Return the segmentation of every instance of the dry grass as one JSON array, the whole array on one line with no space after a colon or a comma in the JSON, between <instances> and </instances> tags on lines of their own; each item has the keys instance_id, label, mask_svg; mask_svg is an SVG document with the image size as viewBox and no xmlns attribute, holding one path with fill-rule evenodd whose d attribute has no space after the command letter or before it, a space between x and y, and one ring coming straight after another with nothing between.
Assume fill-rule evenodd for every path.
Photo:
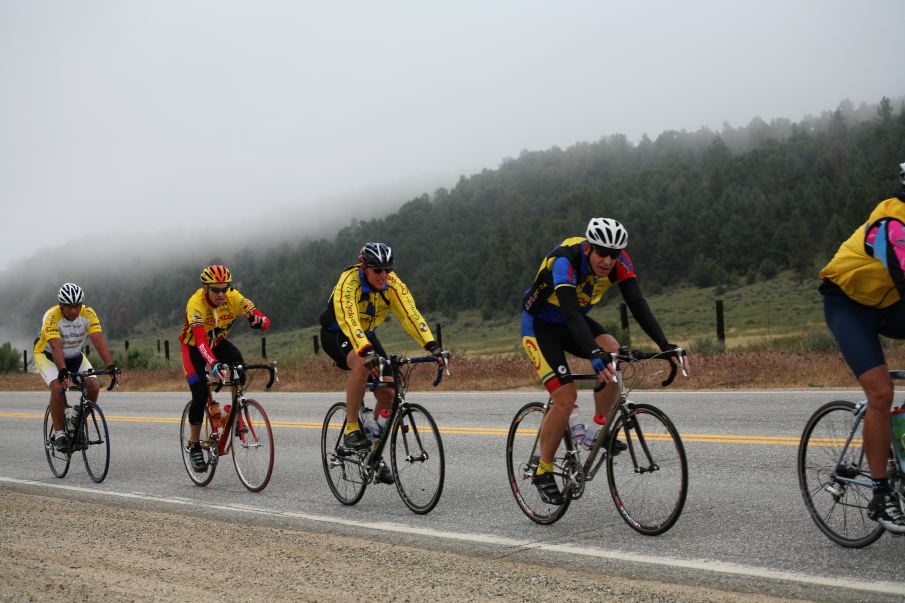
<instances>
[{"instance_id":1,"label":"dry grass","mask_svg":"<svg viewBox=\"0 0 905 603\"><path fill-rule=\"evenodd\" d=\"M856 387L856 382L839 354L799 354L765 351L737 352L692 356L691 361L692 378L678 378L671 387L685 390L706 389L779 388L821 388ZM464 356L453 360L451 377L446 377L437 390L456 391L480 391L520 389L539 390L539 385L527 360L520 356L499 355L495 356ZM278 364L280 382L274 386L274 391L342 391L347 373L335 368L330 360L320 357ZM123 391L179 391L187 389L181 368L171 367L163 370L126 370ZM36 374L0 373L0 391L42 391L46 389L40 377ZM655 389L665 374L661 370L665 363L646 363L645 375L632 375L634 387ZM435 374L429 365L417 365L408 384L411 390L432 390L431 382ZM905 368L905 346L890 346L886 356L892 368ZM572 362L573 371L585 371L590 368L585 361ZM256 391L264 387L259 377L249 390Z\"/></svg>"}]
</instances>

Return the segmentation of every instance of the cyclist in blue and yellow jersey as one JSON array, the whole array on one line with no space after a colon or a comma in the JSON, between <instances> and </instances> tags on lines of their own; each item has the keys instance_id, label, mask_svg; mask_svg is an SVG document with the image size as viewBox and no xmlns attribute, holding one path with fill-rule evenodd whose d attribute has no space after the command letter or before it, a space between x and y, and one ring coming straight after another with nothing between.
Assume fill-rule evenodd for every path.
<instances>
[{"instance_id":1,"label":"cyclist in blue and yellow jersey","mask_svg":"<svg viewBox=\"0 0 905 603\"><path fill-rule=\"evenodd\" d=\"M866 221L841 245L832 259L820 272L825 318L839 345L845 359L864 391L868 402L863 428L863 445L874 484L874 495L868 506L868 516L890 532L905 533L905 515L889 484L887 470L891 441L890 413L893 400L893 385L878 335L905 340L905 202L905 162L900 168L901 187L896 195L879 203L873 210Z\"/></svg>"},{"instance_id":2,"label":"cyclist in blue and yellow jersey","mask_svg":"<svg viewBox=\"0 0 905 603\"><path fill-rule=\"evenodd\" d=\"M664 335L640 290L632 261L625 249L628 241L627 231L618 221L606 218L595 218L589 221L585 237L567 238L543 259L532 286L523 295L522 344L552 399L552 405L541 424L540 445L540 460L534 480L542 499L549 504L563 504L563 498L552 472L554 455L575 406L577 393L564 352L590 360L600 382L608 385L595 394L595 422L602 425L618 394L611 354L619 349L619 342L587 314L613 284L618 284L621 293L632 314L646 334L664 351L678 349ZM682 354L682 360L687 371L687 360Z\"/></svg>"},{"instance_id":3,"label":"cyclist in blue and yellow jersey","mask_svg":"<svg viewBox=\"0 0 905 603\"><path fill-rule=\"evenodd\" d=\"M266 331L270 326L271 320L259 311L252 302L232 287L232 276L230 270L222 265L212 265L205 268L200 275L201 287L189 298L185 313L185 322L180 336L183 367L192 396L192 402L189 412L190 434L187 445L193 470L203 474L207 467L199 441L205 406L209 397L208 371L213 379L225 381L229 378L228 363L244 363L241 351L226 338L235 321L242 315L248 320L251 328ZM215 421L219 414L219 408L211 408Z\"/></svg>"},{"instance_id":4,"label":"cyclist in blue and yellow jersey","mask_svg":"<svg viewBox=\"0 0 905 603\"><path fill-rule=\"evenodd\" d=\"M391 248L387 244L369 242L362 247L359 254L359 262L343 271L321 316L321 340L325 351L340 369L351 371L346 384L346 427L343 444L348 448L363 449L371 445L370 440L361 431L358 418L368 381L380 378L381 360L388 356L376 335L376 329L392 310L408 334L422 347L435 357L441 369L445 366L443 351L435 340L407 287L393 269L394 258ZM374 392L377 399L374 411L375 417L389 410L394 394L391 388L380 387ZM382 483L394 483L389 468L382 464L377 477Z\"/></svg>"},{"instance_id":5,"label":"cyclist in blue and yellow jersey","mask_svg":"<svg viewBox=\"0 0 905 603\"><path fill-rule=\"evenodd\" d=\"M43 316L42 326L34 347L35 366L50 388L50 406L53 428L52 442L58 450L65 450L68 445L68 439L63 428L65 401L65 389L71 385L71 375L91 369L92 365L82 351L82 346L88 337L103 361L111 369L117 368L106 344L99 318L93 309L84 305L84 292L76 283L64 283L58 293L58 304L48 309ZM86 380L87 397L94 402L98 401L99 389L97 378L92 376ZM115 374L113 378L116 383L120 378Z\"/></svg>"}]
</instances>

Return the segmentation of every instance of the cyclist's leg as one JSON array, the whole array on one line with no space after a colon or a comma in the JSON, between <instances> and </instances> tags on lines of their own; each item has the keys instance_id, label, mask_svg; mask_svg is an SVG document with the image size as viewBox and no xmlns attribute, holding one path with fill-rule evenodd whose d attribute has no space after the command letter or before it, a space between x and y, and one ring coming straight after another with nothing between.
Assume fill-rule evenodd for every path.
<instances>
[{"instance_id":1,"label":"cyclist's leg","mask_svg":"<svg viewBox=\"0 0 905 603\"><path fill-rule=\"evenodd\" d=\"M595 408L596 415L606 418L609 412L618 396L618 385L614 382L608 382L600 392L594 392ZM619 348L619 342L600 324L592 318L585 316L585 320L592 333L598 346L608 353L616 353ZM587 352L579 349L574 344L566 345L566 351L578 357L587 358Z\"/></svg>"},{"instance_id":2,"label":"cyclist's leg","mask_svg":"<svg viewBox=\"0 0 905 603\"><path fill-rule=\"evenodd\" d=\"M568 420L577 400L577 391L565 359L564 349L568 340L568 330L565 326L555 325L536 319L528 313L524 313L522 323L522 343L539 377L550 394L552 402L541 424L539 439L540 455L535 482L543 500L549 504L563 504L562 496L552 476L555 453L568 427Z\"/></svg>"},{"instance_id":3,"label":"cyclist's leg","mask_svg":"<svg viewBox=\"0 0 905 603\"><path fill-rule=\"evenodd\" d=\"M204 407L209 396L206 374L206 362L196 347L181 343L183 366L186 378L192 397L189 412L189 419L190 431L188 441L192 444L199 442L204 414Z\"/></svg>"},{"instance_id":4,"label":"cyclist's leg","mask_svg":"<svg viewBox=\"0 0 905 603\"><path fill-rule=\"evenodd\" d=\"M390 409L395 392L395 388L380 387L374 393L375 397L377 401L373 412L376 419L382 411ZM383 346L375 334L371 334L369 338L377 354L382 357L387 358L388 356ZM393 379L391 375L384 375L382 381L391 383Z\"/></svg>"},{"instance_id":5,"label":"cyclist's leg","mask_svg":"<svg viewBox=\"0 0 905 603\"><path fill-rule=\"evenodd\" d=\"M864 422L863 433L865 453L871 473L875 480L885 479L887 474L886 467L891 443L889 417L893 393L892 384L879 338L885 311L860 305L843 295L824 295L824 311L827 324L837 341L845 360L863 389L869 405Z\"/></svg>"},{"instance_id":6,"label":"cyclist's leg","mask_svg":"<svg viewBox=\"0 0 905 603\"><path fill-rule=\"evenodd\" d=\"M49 403L51 412L52 426L55 434L63 429L63 424L65 400L65 396L62 385L57 379L59 369L48 355L42 353L35 355L35 363L36 367L48 386L50 391L50 396Z\"/></svg>"},{"instance_id":7,"label":"cyclist's leg","mask_svg":"<svg viewBox=\"0 0 905 603\"><path fill-rule=\"evenodd\" d=\"M321 332L321 340L324 351L333 361L337 368L350 372L346 384L345 424L343 442L346 447L353 448L365 448L371 444L361 431L359 423L359 412L366 389L368 373L364 366L364 360L357 354L348 338L340 330L333 331L323 326Z\"/></svg>"}]
</instances>

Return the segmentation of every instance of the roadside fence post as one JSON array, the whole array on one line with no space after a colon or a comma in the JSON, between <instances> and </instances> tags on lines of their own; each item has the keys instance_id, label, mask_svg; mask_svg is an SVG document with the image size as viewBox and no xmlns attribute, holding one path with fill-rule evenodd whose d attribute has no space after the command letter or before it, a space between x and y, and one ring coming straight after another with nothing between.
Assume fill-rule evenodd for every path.
<instances>
[{"instance_id":1,"label":"roadside fence post","mask_svg":"<svg viewBox=\"0 0 905 603\"><path fill-rule=\"evenodd\" d=\"M319 339L317 335L312 336L313 342L313 350L315 355L319 355Z\"/></svg>"},{"instance_id":2,"label":"roadside fence post","mask_svg":"<svg viewBox=\"0 0 905 603\"><path fill-rule=\"evenodd\" d=\"M261 350L262 358L266 359L267 358L266 345L266 337L262 337L261 340Z\"/></svg>"},{"instance_id":3,"label":"roadside fence post","mask_svg":"<svg viewBox=\"0 0 905 603\"><path fill-rule=\"evenodd\" d=\"M627 310L627 306L624 302L620 302L619 307L619 311L621 327L625 333L625 337L626 341L621 343L625 345L631 345L631 337L629 327L628 317Z\"/></svg>"},{"instance_id":4,"label":"roadside fence post","mask_svg":"<svg viewBox=\"0 0 905 603\"><path fill-rule=\"evenodd\" d=\"M27 350L23 350L23 372L27 373L28 371L28 354Z\"/></svg>"},{"instance_id":5,"label":"roadside fence post","mask_svg":"<svg viewBox=\"0 0 905 603\"><path fill-rule=\"evenodd\" d=\"M164 348L165 358L169 363L170 357L169 341L164 339Z\"/></svg>"},{"instance_id":6,"label":"roadside fence post","mask_svg":"<svg viewBox=\"0 0 905 603\"><path fill-rule=\"evenodd\" d=\"M725 334L724 317L723 300L716 300L715 311L716 309L716 330L717 338L720 343L720 347L725 351Z\"/></svg>"}]
</instances>

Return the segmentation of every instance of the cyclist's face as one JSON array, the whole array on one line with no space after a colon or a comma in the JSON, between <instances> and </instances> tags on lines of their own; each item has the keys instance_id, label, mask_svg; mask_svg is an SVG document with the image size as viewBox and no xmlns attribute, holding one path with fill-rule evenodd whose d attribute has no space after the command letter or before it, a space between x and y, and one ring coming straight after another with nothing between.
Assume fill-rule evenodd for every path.
<instances>
[{"instance_id":1,"label":"cyclist's face","mask_svg":"<svg viewBox=\"0 0 905 603\"><path fill-rule=\"evenodd\" d=\"M63 315L66 319L71 321L76 319L79 316L82 304L73 305L65 304L60 304L61 310Z\"/></svg>"},{"instance_id":2,"label":"cyclist's face","mask_svg":"<svg viewBox=\"0 0 905 603\"><path fill-rule=\"evenodd\" d=\"M207 286L207 292L212 303L218 306L225 303L227 292L229 289L229 284L216 284Z\"/></svg>"},{"instance_id":3,"label":"cyclist's face","mask_svg":"<svg viewBox=\"0 0 905 603\"><path fill-rule=\"evenodd\" d=\"M612 269L618 260L618 254L618 250L606 250L610 253L603 253L592 246L589 256L589 263L595 275L599 278L605 277ZM613 257L615 252L617 257Z\"/></svg>"},{"instance_id":4,"label":"cyclist's face","mask_svg":"<svg viewBox=\"0 0 905 603\"><path fill-rule=\"evenodd\" d=\"M392 269L366 267L365 272L368 283L372 288L378 289L382 289L385 285L388 276Z\"/></svg>"}]
</instances>

